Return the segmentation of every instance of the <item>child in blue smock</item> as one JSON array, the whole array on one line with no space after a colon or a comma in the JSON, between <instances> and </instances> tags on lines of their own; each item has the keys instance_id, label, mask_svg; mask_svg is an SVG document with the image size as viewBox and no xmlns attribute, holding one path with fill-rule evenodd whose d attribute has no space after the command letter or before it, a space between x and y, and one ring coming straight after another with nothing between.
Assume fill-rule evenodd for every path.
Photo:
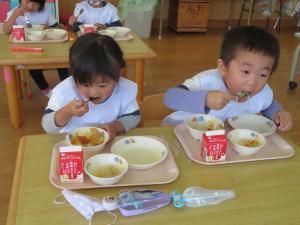
<instances>
[{"instance_id":1,"label":"child in blue smock","mask_svg":"<svg viewBox=\"0 0 300 225\"><path fill-rule=\"evenodd\" d=\"M288 131L292 126L292 119L289 113L284 110L273 98L273 92L267 82L271 75L277 67L280 53L279 44L276 38L266 31L260 28L251 26L239 27L231 30L226 33L222 44L220 57L217 61L217 68L201 72L183 82L182 84L167 91L164 100L165 104L169 107L177 111L165 118L163 124L168 125L172 124L175 125L183 122L186 118L195 113L204 113L212 115L224 120L245 113L261 113L275 122L281 131Z\"/></svg>"},{"instance_id":2,"label":"child in blue smock","mask_svg":"<svg viewBox=\"0 0 300 225\"><path fill-rule=\"evenodd\" d=\"M137 90L137 84L120 76L121 70L125 65L122 52L119 46L111 37L102 35L95 33L89 33L78 38L70 48L69 58L72 75L56 86L46 108L42 121L43 127L47 133L68 132L84 126L95 126L105 128L109 133L111 141L118 134L124 133L137 126L140 121L140 114L138 104L136 100Z\"/></svg>"},{"instance_id":3,"label":"child in blue smock","mask_svg":"<svg viewBox=\"0 0 300 225\"><path fill-rule=\"evenodd\" d=\"M118 14L117 10L113 5L109 3L104 0L86 0L76 4L73 16L72 15L69 19L69 25L73 28L74 32L79 30L79 25L84 24L92 24L96 26L98 30L100 30L113 26L121 26L121 23Z\"/></svg>"},{"instance_id":4,"label":"child in blue smock","mask_svg":"<svg viewBox=\"0 0 300 225\"><path fill-rule=\"evenodd\" d=\"M36 25L42 24L46 27L57 27L58 23L53 15L51 10L52 10L50 5L46 4L46 0L20 0L20 6L13 9L7 13L7 17L3 27L4 32L11 33L13 25L22 25L26 28L26 18L31 24ZM43 71L39 69L35 69L33 70L29 70L29 73L44 95L48 97L51 95L51 89L43 74ZM60 79L63 80L69 76L67 69L63 68L57 69Z\"/></svg>"}]
</instances>

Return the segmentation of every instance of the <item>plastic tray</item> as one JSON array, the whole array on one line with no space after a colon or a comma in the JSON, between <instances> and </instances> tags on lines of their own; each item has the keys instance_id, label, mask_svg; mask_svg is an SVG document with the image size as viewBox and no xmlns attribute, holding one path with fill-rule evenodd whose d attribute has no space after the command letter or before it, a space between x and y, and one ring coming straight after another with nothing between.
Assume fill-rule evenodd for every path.
<instances>
[{"instance_id":1,"label":"plastic tray","mask_svg":"<svg viewBox=\"0 0 300 225\"><path fill-rule=\"evenodd\" d=\"M12 39L12 35L10 35L9 40L9 42L19 44L30 44L45 43L59 43L64 42L68 40L68 36L67 34L64 38L60 39L46 39L39 41L32 41L28 40L22 41L15 41Z\"/></svg>"},{"instance_id":2,"label":"plastic tray","mask_svg":"<svg viewBox=\"0 0 300 225\"><path fill-rule=\"evenodd\" d=\"M175 134L182 146L185 152L190 159L198 163L209 165L223 164L230 163L246 162L250 161L267 160L273 159L286 158L290 157L295 154L294 148L285 141L281 136L276 133L266 137L267 142L266 146L259 150L256 154L249 156L242 156L235 152L231 147L230 143L228 143L227 154L225 161L213 162L205 162L201 155L201 142L194 139L190 134L185 124L180 124L174 128Z\"/></svg>"},{"instance_id":3,"label":"plastic tray","mask_svg":"<svg viewBox=\"0 0 300 225\"><path fill-rule=\"evenodd\" d=\"M84 183L73 184L63 183L60 181L59 170L59 147L68 145L65 141L61 141L55 144L53 148L51 162L49 178L51 183L56 187L63 189L85 189L94 188L115 187L124 186L143 185L162 184L169 183L175 180L179 176L179 171L171 151L165 141L159 138L152 136L148 136L156 139L165 144L168 151L168 155L164 161L157 165L149 169L143 170L139 170L129 169L125 175L118 183L110 185L100 185L93 182L88 176L89 175L84 174ZM104 150L101 152L110 152L110 150L112 143L106 145ZM87 158L95 154L95 153L84 152L84 158ZM115 139L117 140L123 137L119 137Z\"/></svg>"}]
</instances>

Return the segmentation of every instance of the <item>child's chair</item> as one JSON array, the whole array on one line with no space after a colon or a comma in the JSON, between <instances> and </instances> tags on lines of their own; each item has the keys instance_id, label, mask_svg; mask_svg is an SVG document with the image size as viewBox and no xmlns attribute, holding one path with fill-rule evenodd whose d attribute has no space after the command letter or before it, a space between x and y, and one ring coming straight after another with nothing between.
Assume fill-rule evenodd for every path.
<instances>
[{"instance_id":1,"label":"child's chair","mask_svg":"<svg viewBox=\"0 0 300 225\"><path fill-rule=\"evenodd\" d=\"M161 94L157 94L144 97L143 101L139 102L141 114L141 121L140 126L160 126L161 122L164 118L166 116L173 112L174 111L170 109L165 106L163 102L164 95L162 92Z\"/></svg>"},{"instance_id":2,"label":"child's chair","mask_svg":"<svg viewBox=\"0 0 300 225\"><path fill-rule=\"evenodd\" d=\"M297 72L296 70L299 58L300 48L300 43L299 43L294 52L291 68L291 70L289 82L289 88L292 89L296 89L297 87L297 82L293 81L295 80L295 76ZM298 32L294 34L298 38L300 38L300 32Z\"/></svg>"}]
</instances>

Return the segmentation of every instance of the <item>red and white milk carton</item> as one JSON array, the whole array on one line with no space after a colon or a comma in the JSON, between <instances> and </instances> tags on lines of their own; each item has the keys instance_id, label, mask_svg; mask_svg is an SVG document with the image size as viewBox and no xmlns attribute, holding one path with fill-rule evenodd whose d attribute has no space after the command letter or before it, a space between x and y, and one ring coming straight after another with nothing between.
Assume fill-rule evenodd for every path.
<instances>
[{"instance_id":1,"label":"red and white milk carton","mask_svg":"<svg viewBox=\"0 0 300 225\"><path fill-rule=\"evenodd\" d=\"M202 138L201 153L203 160L207 162L224 161L225 161L226 157L227 145L227 140L225 134L225 130L216 130L212 131L208 131L204 134Z\"/></svg>"},{"instance_id":2,"label":"red and white milk carton","mask_svg":"<svg viewBox=\"0 0 300 225\"><path fill-rule=\"evenodd\" d=\"M85 35L86 33L90 33L95 31L94 25L92 24L85 24L83 25L84 27L84 31Z\"/></svg>"},{"instance_id":3,"label":"red and white milk carton","mask_svg":"<svg viewBox=\"0 0 300 225\"><path fill-rule=\"evenodd\" d=\"M12 37L13 41L25 41L25 34L24 27L21 25L13 25L12 33Z\"/></svg>"},{"instance_id":4,"label":"red and white milk carton","mask_svg":"<svg viewBox=\"0 0 300 225\"><path fill-rule=\"evenodd\" d=\"M60 174L61 182L64 183L81 183L84 181L83 170L83 154L82 147L80 146L62 146L64 147L60 147Z\"/></svg>"}]
</instances>

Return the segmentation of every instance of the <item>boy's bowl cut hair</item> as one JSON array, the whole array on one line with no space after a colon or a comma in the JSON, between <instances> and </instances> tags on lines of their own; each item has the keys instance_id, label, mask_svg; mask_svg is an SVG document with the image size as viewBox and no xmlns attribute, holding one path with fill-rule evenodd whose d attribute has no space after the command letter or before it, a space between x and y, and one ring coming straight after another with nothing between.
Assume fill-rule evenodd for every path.
<instances>
[{"instance_id":1,"label":"boy's bowl cut hair","mask_svg":"<svg viewBox=\"0 0 300 225\"><path fill-rule=\"evenodd\" d=\"M230 61L234 59L235 55L238 50L244 50L248 51L262 54L274 58L273 68L271 72L275 71L278 64L280 52L279 44L277 39L273 35L266 31L261 28L253 26L246 26L242 27L238 27L231 30L225 33L221 48L221 53L220 57L227 66Z\"/></svg>"},{"instance_id":2,"label":"boy's bowl cut hair","mask_svg":"<svg viewBox=\"0 0 300 225\"><path fill-rule=\"evenodd\" d=\"M39 11L42 11L44 8L46 1L47 0L30 0L30 2L34 2L39 4L40 6L39 7ZM19 0L20 5L21 5L21 1L23 0Z\"/></svg>"},{"instance_id":3,"label":"boy's bowl cut hair","mask_svg":"<svg viewBox=\"0 0 300 225\"><path fill-rule=\"evenodd\" d=\"M125 62L123 58L123 54L119 46L111 37L94 33L88 33L78 38L73 44L70 49L69 57L71 70L73 74L74 79L76 83L83 84L92 84L99 76L103 78L109 77L116 81L119 81L121 68L125 67Z\"/></svg>"}]
</instances>

